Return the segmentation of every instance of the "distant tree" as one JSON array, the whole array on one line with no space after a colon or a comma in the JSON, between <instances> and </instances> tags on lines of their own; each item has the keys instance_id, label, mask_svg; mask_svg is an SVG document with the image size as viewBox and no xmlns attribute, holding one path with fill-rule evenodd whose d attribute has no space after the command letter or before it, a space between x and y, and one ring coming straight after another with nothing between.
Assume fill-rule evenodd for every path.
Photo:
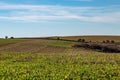
<instances>
[{"instance_id":1,"label":"distant tree","mask_svg":"<svg viewBox=\"0 0 120 80\"><path fill-rule=\"evenodd\" d=\"M108 40L106 40L106 43L110 43L110 41Z\"/></svg>"},{"instance_id":2,"label":"distant tree","mask_svg":"<svg viewBox=\"0 0 120 80\"><path fill-rule=\"evenodd\" d=\"M93 41L90 40L89 42L91 43Z\"/></svg>"},{"instance_id":3,"label":"distant tree","mask_svg":"<svg viewBox=\"0 0 120 80\"><path fill-rule=\"evenodd\" d=\"M60 40L60 37L57 37L57 40Z\"/></svg>"},{"instance_id":4,"label":"distant tree","mask_svg":"<svg viewBox=\"0 0 120 80\"><path fill-rule=\"evenodd\" d=\"M85 42L85 39L82 39L82 42Z\"/></svg>"},{"instance_id":5,"label":"distant tree","mask_svg":"<svg viewBox=\"0 0 120 80\"><path fill-rule=\"evenodd\" d=\"M14 39L14 37L10 37L10 39Z\"/></svg>"},{"instance_id":6,"label":"distant tree","mask_svg":"<svg viewBox=\"0 0 120 80\"><path fill-rule=\"evenodd\" d=\"M82 40L83 39L78 39L78 42L81 42Z\"/></svg>"},{"instance_id":7,"label":"distant tree","mask_svg":"<svg viewBox=\"0 0 120 80\"><path fill-rule=\"evenodd\" d=\"M103 41L103 43L106 43L106 41Z\"/></svg>"},{"instance_id":8,"label":"distant tree","mask_svg":"<svg viewBox=\"0 0 120 80\"><path fill-rule=\"evenodd\" d=\"M5 39L8 39L8 36L5 36Z\"/></svg>"},{"instance_id":9,"label":"distant tree","mask_svg":"<svg viewBox=\"0 0 120 80\"><path fill-rule=\"evenodd\" d=\"M78 42L85 42L85 39L78 39Z\"/></svg>"},{"instance_id":10,"label":"distant tree","mask_svg":"<svg viewBox=\"0 0 120 80\"><path fill-rule=\"evenodd\" d=\"M115 43L115 41L113 40L111 40L111 43Z\"/></svg>"}]
</instances>

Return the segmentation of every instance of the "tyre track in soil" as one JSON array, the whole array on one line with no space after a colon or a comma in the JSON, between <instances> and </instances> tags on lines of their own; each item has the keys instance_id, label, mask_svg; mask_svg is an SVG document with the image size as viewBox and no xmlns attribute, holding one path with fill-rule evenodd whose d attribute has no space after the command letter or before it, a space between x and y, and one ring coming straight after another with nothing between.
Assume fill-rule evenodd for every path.
<instances>
[{"instance_id":1,"label":"tyre track in soil","mask_svg":"<svg viewBox=\"0 0 120 80\"><path fill-rule=\"evenodd\" d=\"M15 43L7 45L0 47L0 53L1 51L4 52L32 52L36 50L38 49L36 48L38 48L42 45L39 44L38 46L39 41L38 43L39 40L25 40Z\"/></svg>"},{"instance_id":2,"label":"tyre track in soil","mask_svg":"<svg viewBox=\"0 0 120 80\"><path fill-rule=\"evenodd\" d=\"M47 46L47 43L52 42L49 40L44 40L36 39L32 39L30 40L26 40L20 41L16 43L11 44L0 47L0 52L27 52L42 53L61 53L65 51L66 49L61 47L57 47Z\"/></svg>"}]
</instances>

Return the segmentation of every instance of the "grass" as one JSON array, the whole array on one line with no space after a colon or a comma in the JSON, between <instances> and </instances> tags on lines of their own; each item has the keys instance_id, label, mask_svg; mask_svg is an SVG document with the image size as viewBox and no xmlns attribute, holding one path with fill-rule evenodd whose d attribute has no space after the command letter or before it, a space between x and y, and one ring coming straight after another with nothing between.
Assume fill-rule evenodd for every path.
<instances>
[{"instance_id":1,"label":"grass","mask_svg":"<svg viewBox=\"0 0 120 80\"><path fill-rule=\"evenodd\" d=\"M83 80L95 80L99 79L106 80L119 80L120 78L120 55L118 54L98 54L94 53L84 54L56 54L49 55L45 54L46 55L35 53L0 53L1 57L0 58L0 79L3 80L27 80L25 79L34 80Z\"/></svg>"},{"instance_id":2,"label":"grass","mask_svg":"<svg viewBox=\"0 0 120 80\"><path fill-rule=\"evenodd\" d=\"M120 78L120 54L110 53L105 53L97 52L92 50L80 49L72 48L71 46L75 44L77 44L77 42L61 41L53 40L33 39L28 39L24 40L18 39L20 40L12 39L14 40L9 39L7 40L0 40L0 45L2 45L0 48L0 80L119 80ZM8 43L10 43L9 45L5 45Z\"/></svg>"},{"instance_id":3,"label":"grass","mask_svg":"<svg viewBox=\"0 0 120 80\"><path fill-rule=\"evenodd\" d=\"M58 47L62 47L69 48L73 45L78 43L76 42L72 42L66 41L54 40L54 41L48 44L48 46Z\"/></svg>"},{"instance_id":4,"label":"grass","mask_svg":"<svg viewBox=\"0 0 120 80\"><path fill-rule=\"evenodd\" d=\"M21 39L0 39L0 47L10 45L8 44L13 44L21 41Z\"/></svg>"}]
</instances>

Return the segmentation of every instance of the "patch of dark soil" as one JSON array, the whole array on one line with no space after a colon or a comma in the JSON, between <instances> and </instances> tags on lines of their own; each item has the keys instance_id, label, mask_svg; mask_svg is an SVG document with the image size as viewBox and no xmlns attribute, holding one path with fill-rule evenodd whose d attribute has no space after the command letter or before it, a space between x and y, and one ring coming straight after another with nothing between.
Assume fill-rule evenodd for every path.
<instances>
[{"instance_id":1,"label":"patch of dark soil","mask_svg":"<svg viewBox=\"0 0 120 80\"><path fill-rule=\"evenodd\" d=\"M82 47L85 48L91 49L104 52L116 53L120 53L120 45L113 44L99 43L82 43L84 44L79 44L73 45L73 47L78 48Z\"/></svg>"}]
</instances>

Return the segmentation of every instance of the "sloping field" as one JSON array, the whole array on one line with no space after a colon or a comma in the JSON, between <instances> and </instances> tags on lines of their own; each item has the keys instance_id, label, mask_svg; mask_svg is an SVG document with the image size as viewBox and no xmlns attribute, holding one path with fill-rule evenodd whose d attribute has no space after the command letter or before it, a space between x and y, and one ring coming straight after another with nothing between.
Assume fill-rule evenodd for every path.
<instances>
[{"instance_id":1,"label":"sloping field","mask_svg":"<svg viewBox=\"0 0 120 80\"><path fill-rule=\"evenodd\" d=\"M70 52L68 53L83 51L83 52L87 52L91 50L81 49L83 48L78 49L71 47L76 44L81 44L80 42L68 41L61 40L57 40L41 39L0 39L0 52L33 52L37 53L35 52L44 53L63 53ZM110 36L112 37L105 37L105 39L102 35L101 37L96 36L98 37L93 36L95 37L90 36L92 37L88 36L82 37L78 36L80 37L62 37L60 38L67 40L65 39L72 40L76 40L80 38L83 38L87 40L91 40L95 41L95 40L99 41L100 39L102 42L103 38L104 40L107 39L107 40L109 39L113 40L114 39L115 41L119 41L119 39L120 37L112 36L114 37Z\"/></svg>"},{"instance_id":2,"label":"sloping field","mask_svg":"<svg viewBox=\"0 0 120 80\"><path fill-rule=\"evenodd\" d=\"M11 44L19 43L21 41L25 41L22 39L0 39L0 48L6 46L10 45Z\"/></svg>"},{"instance_id":3,"label":"sloping field","mask_svg":"<svg viewBox=\"0 0 120 80\"><path fill-rule=\"evenodd\" d=\"M38 53L36 52L43 53L62 53L69 52L70 49L70 53L71 52L76 50L72 48L72 45L76 44L77 42L60 41L56 40L39 39L19 39L21 40L17 39L9 39L7 40L0 40L0 46L1 44L0 48L0 52L31 52Z\"/></svg>"}]
</instances>

